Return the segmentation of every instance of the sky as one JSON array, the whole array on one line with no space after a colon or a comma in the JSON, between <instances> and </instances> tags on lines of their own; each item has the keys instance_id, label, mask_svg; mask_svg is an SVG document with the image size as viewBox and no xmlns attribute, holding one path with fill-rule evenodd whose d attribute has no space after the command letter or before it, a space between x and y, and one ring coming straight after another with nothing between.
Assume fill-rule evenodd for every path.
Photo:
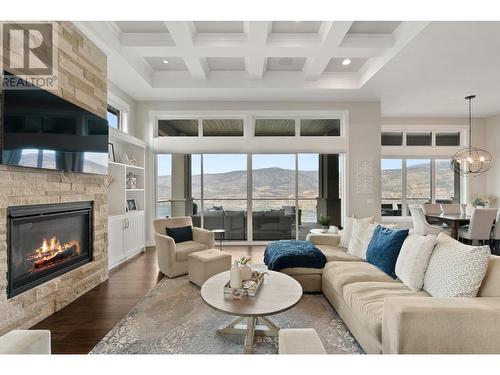
<instances>
[{"instance_id":1,"label":"sky","mask_svg":"<svg viewBox=\"0 0 500 375\"><path fill-rule=\"evenodd\" d=\"M204 174L224 173L232 171L243 170L247 170L247 158L246 154L204 154ZM266 154L264 155L253 155L252 161L253 169L259 169L273 167L295 170L295 154ZM299 154L299 170L313 171L318 170L318 154ZM171 175L171 154L162 154L158 156L158 165L159 175ZM193 155L192 160L192 170L194 175L199 174L200 168L200 155Z\"/></svg>"}]
</instances>

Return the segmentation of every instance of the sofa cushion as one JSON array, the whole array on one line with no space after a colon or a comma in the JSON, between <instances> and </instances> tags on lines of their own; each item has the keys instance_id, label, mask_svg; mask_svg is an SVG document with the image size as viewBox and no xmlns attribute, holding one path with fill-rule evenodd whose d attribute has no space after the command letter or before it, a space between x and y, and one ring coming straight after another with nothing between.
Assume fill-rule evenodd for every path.
<instances>
[{"instance_id":1,"label":"sofa cushion","mask_svg":"<svg viewBox=\"0 0 500 375\"><path fill-rule=\"evenodd\" d=\"M391 277L396 278L395 269L395 265L400 251L404 241L408 235L408 229L397 230L385 228L378 224L373 234L367 249L366 259L370 263L374 265Z\"/></svg>"},{"instance_id":2,"label":"sofa cushion","mask_svg":"<svg viewBox=\"0 0 500 375\"><path fill-rule=\"evenodd\" d=\"M436 242L436 236L431 234L430 235L410 234L404 242L397 260L395 270L396 276L411 290L417 291L422 289L425 273Z\"/></svg>"},{"instance_id":3,"label":"sofa cushion","mask_svg":"<svg viewBox=\"0 0 500 375\"><path fill-rule=\"evenodd\" d=\"M347 217L345 221L345 224L341 232L340 246L346 248L347 250L351 237L353 222L354 218L352 217ZM373 221L373 217L368 217L366 218L359 219L370 223L374 222Z\"/></svg>"},{"instance_id":4,"label":"sofa cushion","mask_svg":"<svg viewBox=\"0 0 500 375\"><path fill-rule=\"evenodd\" d=\"M321 275L323 271L323 269L316 268L302 267L288 267L290 268L285 268L278 271L289 275Z\"/></svg>"},{"instance_id":5,"label":"sofa cushion","mask_svg":"<svg viewBox=\"0 0 500 375\"><path fill-rule=\"evenodd\" d=\"M358 282L394 282L400 283L400 280L395 280L374 266L366 262L348 262L341 261L337 262L328 262L323 270L323 283L329 283L334 290L340 295L342 295L344 286Z\"/></svg>"},{"instance_id":6,"label":"sofa cushion","mask_svg":"<svg viewBox=\"0 0 500 375\"><path fill-rule=\"evenodd\" d=\"M479 297L500 297L500 256L491 255L489 259L487 271L480 288L478 294Z\"/></svg>"},{"instance_id":7,"label":"sofa cushion","mask_svg":"<svg viewBox=\"0 0 500 375\"><path fill-rule=\"evenodd\" d=\"M326 245L316 245L317 248L322 251L326 258L327 262L338 261L365 261L358 257L347 254L346 249L342 247L338 246Z\"/></svg>"},{"instance_id":8,"label":"sofa cushion","mask_svg":"<svg viewBox=\"0 0 500 375\"><path fill-rule=\"evenodd\" d=\"M180 262L187 261L188 259L188 255L191 253L199 251L208 249L209 248L205 245L201 243L194 241L187 241L180 243L176 244L176 260Z\"/></svg>"},{"instance_id":9,"label":"sofa cushion","mask_svg":"<svg viewBox=\"0 0 500 375\"><path fill-rule=\"evenodd\" d=\"M437 237L437 241L425 275L423 289L434 297L448 298L455 297L475 297L477 294L486 273L491 251L489 246L470 246L461 243L441 232Z\"/></svg>"},{"instance_id":10,"label":"sofa cushion","mask_svg":"<svg viewBox=\"0 0 500 375\"><path fill-rule=\"evenodd\" d=\"M374 231L377 226L378 225L369 223L361 219L353 219L353 222L351 238L348 247L348 254L359 257L366 260L366 252Z\"/></svg>"},{"instance_id":11,"label":"sofa cushion","mask_svg":"<svg viewBox=\"0 0 500 375\"><path fill-rule=\"evenodd\" d=\"M380 341L382 341L382 322L384 303L387 297L409 296L414 297L430 297L428 293L421 291L416 292L410 290L403 284L399 282L358 282L347 285L343 288L343 297L346 304L350 307L352 312L371 334Z\"/></svg>"}]
</instances>

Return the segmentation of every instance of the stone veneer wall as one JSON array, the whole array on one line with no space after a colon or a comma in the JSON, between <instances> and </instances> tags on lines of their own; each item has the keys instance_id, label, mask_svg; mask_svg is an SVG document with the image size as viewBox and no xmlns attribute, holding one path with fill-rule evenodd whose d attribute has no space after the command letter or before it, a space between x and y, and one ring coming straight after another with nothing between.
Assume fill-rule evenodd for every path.
<instances>
[{"instance_id":1,"label":"stone veneer wall","mask_svg":"<svg viewBox=\"0 0 500 375\"><path fill-rule=\"evenodd\" d=\"M4 166L0 166L0 335L16 328L28 328L60 309L108 278L107 251L107 189L104 176ZM77 201L94 201L93 231L93 261L17 296L7 300L7 247L6 236L7 206L58 203ZM59 88L56 94L103 117L106 115L107 101L107 73L106 56L69 22L59 22L58 35L58 69Z\"/></svg>"}]
</instances>

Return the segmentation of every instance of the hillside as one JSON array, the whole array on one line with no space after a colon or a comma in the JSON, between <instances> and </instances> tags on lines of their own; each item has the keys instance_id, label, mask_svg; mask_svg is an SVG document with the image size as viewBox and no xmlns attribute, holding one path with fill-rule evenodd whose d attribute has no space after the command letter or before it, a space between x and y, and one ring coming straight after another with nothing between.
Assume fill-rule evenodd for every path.
<instances>
[{"instance_id":1,"label":"hillside","mask_svg":"<svg viewBox=\"0 0 500 375\"><path fill-rule=\"evenodd\" d=\"M295 171L278 168L262 168L254 171L252 176L254 189L254 197L265 198L294 198L295 182ZM215 198L239 198L246 199L246 187L247 171L234 171L233 172L213 174L205 174L204 183L204 195L206 199ZM311 198L316 198L318 194L318 173L314 171L299 171L299 189L302 197ZM159 176L158 181L158 196L160 200L169 197L171 176ZM193 192L193 197L199 197L200 187L200 175L195 175L192 180Z\"/></svg>"}]
</instances>

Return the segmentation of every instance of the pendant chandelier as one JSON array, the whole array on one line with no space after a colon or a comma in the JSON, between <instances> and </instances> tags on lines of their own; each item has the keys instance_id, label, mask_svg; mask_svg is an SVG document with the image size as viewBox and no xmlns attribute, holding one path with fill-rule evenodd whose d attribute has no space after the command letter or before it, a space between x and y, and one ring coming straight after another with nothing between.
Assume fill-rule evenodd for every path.
<instances>
[{"instance_id":1,"label":"pendant chandelier","mask_svg":"<svg viewBox=\"0 0 500 375\"><path fill-rule=\"evenodd\" d=\"M472 137L471 128L472 119L471 112L471 101L477 96L473 95L470 95L464 98L468 101L468 127L469 132L468 143L468 147L459 150L453 157L451 161L451 169L456 173L465 177L474 176L478 176L489 170L492 166L493 158L489 152L480 148L472 146L471 137Z\"/></svg>"}]
</instances>

